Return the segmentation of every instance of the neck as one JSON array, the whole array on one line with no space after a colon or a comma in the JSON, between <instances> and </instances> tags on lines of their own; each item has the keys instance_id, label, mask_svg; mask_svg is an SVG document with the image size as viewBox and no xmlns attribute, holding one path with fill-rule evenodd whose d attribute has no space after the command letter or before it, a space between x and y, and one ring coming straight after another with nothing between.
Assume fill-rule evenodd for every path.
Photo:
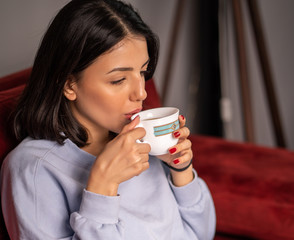
<instances>
[{"instance_id":1,"label":"neck","mask_svg":"<svg viewBox=\"0 0 294 240\"><path fill-rule=\"evenodd\" d=\"M101 155L100 154L105 147L105 146L111 139L110 135L108 131L107 131L104 133L102 135L100 131L99 134L96 134L92 132L90 133L88 133L88 145L82 147L83 150L95 156Z\"/></svg>"}]
</instances>

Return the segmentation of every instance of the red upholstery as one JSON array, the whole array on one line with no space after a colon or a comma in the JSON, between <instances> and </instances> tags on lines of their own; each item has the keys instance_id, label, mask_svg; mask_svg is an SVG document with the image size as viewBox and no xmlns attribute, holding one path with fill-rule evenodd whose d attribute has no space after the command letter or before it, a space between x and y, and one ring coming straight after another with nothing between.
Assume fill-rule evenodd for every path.
<instances>
[{"instance_id":1,"label":"red upholstery","mask_svg":"<svg viewBox=\"0 0 294 240\"><path fill-rule=\"evenodd\" d=\"M194 165L197 170L199 175L205 180L208 185L213 197L216 209L217 219L217 231L237 235L254 237L254 239L278 240L287 240L294 239L294 152L278 149L262 147L249 144L230 142L215 138L208 137L190 136L193 143L193 149L195 154Z\"/></svg>"},{"instance_id":2,"label":"red upholstery","mask_svg":"<svg viewBox=\"0 0 294 240\"><path fill-rule=\"evenodd\" d=\"M30 68L23 70L6 76L1 78L0 79L0 90L1 92L5 90L10 89L15 87L26 83L30 75L32 69Z\"/></svg>"},{"instance_id":3,"label":"red upholstery","mask_svg":"<svg viewBox=\"0 0 294 240\"><path fill-rule=\"evenodd\" d=\"M31 72L31 68L26 69L0 78L0 164L1 164L5 155L16 145L16 141L13 136L9 125L8 120L13 109L16 103L18 97L24 88L25 84L28 80Z\"/></svg>"},{"instance_id":4,"label":"red upholstery","mask_svg":"<svg viewBox=\"0 0 294 240\"><path fill-rule=\"evenodd\" d=\"M190 135L190 139L193 145L194 160L193 165L197 169L199 176L205 180L212 194L216 209L217 219L217 231L216 240L235 239L294 240L294 152L281 149L261 147L256 145L231 142L216 138L210 137ZM0 165L6 154L15 146L16 142L11 133L7 119L14 106L16 100L23 88L29 76L31 68L0 79ZM153 80L146 81L146 88L148 96L144 104L144 109L152 108L161 106L160 100ZM6 234L5 227L1 216L0 221L0 240L9 239Z\"/></svg>"},{"instance_id":5,"label":"red upholstery","mask_svg":"<svg viewBox=\"0 0 294 240\"><path fill-rule=\"evenodd\" d=\"M8 121L10 114L12 111L14 106L15 106L17 98L23 89L25 85L21 85L14 88L0 92L0 117L1 115L0 122L0 159L1 159L16 145L16 141L13 136Z\"/></svg>"},{"instance_id":6,"label":"red upholstery","mask_svg":"<svg viewBox=\"0 0 294 240\"><path fill-rule=\"evenodd\" d=\"M147 97L144 102L143 104L143 108L146 109L154 108L159 107L161 107L161 103L159 95L156 89L155 83L154 83L153 79L151 79L146 82L145 88L147 93Z\"/></svg>"}]
</instances>

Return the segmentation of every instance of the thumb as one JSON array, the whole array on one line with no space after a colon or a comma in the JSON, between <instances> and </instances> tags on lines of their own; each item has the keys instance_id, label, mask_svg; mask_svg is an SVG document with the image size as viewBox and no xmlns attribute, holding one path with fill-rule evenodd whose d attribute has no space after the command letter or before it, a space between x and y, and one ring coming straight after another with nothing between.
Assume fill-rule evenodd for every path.
<instances>
[{"instance_id":1,"label":"thumb","mask_svg":"<svg viewBox=\"0 0 294 240\"><path fill-rule=\"evenodd\" d=\"M121 132L121 134L122 134L129 131L133 129L139 124L140 120L140 116L138 114L130 123L124 126Z\"/></svg>"}]
</instances>

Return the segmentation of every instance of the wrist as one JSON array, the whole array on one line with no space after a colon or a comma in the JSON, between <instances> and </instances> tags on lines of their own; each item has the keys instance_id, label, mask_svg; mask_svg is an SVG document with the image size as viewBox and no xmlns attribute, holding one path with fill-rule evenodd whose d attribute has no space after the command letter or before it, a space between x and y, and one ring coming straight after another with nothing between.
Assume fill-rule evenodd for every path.
<instances>
[{"instance_id":1,"label":"wrist","mask_svg":"<svg viewBox=\"0 0 294 240\"><path fill-rule=\"evenodd\" d=\"M118 184L114 184L108 183L104 181L91 181L91 178L90 178L87 185L86 189L87 191L102 195L109 196L117 196L118 188ZM99 184L96 184L97 183Z\"/></svg>"},{"instance_id":2,"label":"wrist","mask_svg":"<svg viewBox=\"0 0 294 240\"><path fill-rule=\"evenodd\" d=\"M188 165L190 166L185 170L180 172L172 170L172 169L170 170L171 178L172 181L175 186L178 187L184 186L193 181L194 177L193 169L192 165Z\"/></svg>"},{"instance_id":3,"label":"wrist","mask_svg":"<svg viewBox=\"0 0 294 240\"><path fill-rule=\"evenodd\" d=\"M187 165L180 168L177 168L170 165L163 161L162 162L168 167L172 170L178 172L182 172L188 169L192 164L193 160L191 159L189 163Z\"/></svg>"}]
</instances>

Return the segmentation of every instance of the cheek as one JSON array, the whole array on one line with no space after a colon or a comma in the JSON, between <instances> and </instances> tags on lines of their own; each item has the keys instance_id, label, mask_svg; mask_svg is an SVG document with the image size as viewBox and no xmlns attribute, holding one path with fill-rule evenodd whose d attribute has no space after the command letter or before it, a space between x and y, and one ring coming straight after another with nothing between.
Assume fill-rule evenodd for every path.
<instances>
[{"instance_id":1,"label":"cheek","mask_svg":"<svg viewBox=\"0 0 294 240\"><path fill-rule=\"evenodd\" d=\"M125 105L127 101L127 94L123 91L113 90L106 89L100 86L98 87L94 87L84 86L84 88L80 88L77 94L77 98L74 103L75 107L74 108L75 114L79 120L86 128L92 126L99 126L114 132L118 133L127 122L123 115L126 110Z\"/></svg>"},{"instance_id":2,"label":"cheek","mask_svg":"<svg viewBox=\"0 0 294 240\"><path fill-rule=\"evenodd\" d=\"M103 114L103 112L104 112L111 108L112 104L111 103L110 98L107 98L104 93L93 91L87 91L86 93L81 96L78 96L79 102L78 100L80 108L88 109L89 112Z\"/></svg>"},{"instance_id":3,"label":"cheek","mask_svg":"<svg viewBox=\"0 0 294 240\"><path fill-rule=\"evenodd\" d=\"M106 91L93 91L89 90L78 97L78 107L85 117L90 119L95 122L99 124L106 125L110 124L112 125L117 122L117 116L123 108L122 106L124 101L115 94L111 94Z\"/></svg>"}]
</instances>

